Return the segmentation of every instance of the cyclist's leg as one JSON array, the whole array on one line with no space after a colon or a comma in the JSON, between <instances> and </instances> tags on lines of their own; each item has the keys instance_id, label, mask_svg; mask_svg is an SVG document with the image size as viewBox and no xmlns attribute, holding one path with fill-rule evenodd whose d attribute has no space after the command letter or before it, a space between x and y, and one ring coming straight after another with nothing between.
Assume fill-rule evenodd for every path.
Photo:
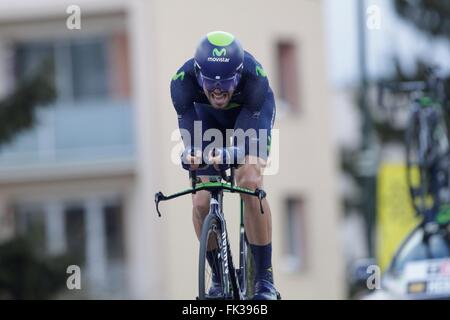
<instances>
[{"instance_id":1,"label":"cyclist's leg","mask_svg":"<svg viewBox=\"0 0 450 320\"><path fill-rule=\"evenodd\" d=\"M271 242L271 211L267 199L264 199L262 203L263 204L264 214L261 214L259 200L252 196L242 195L244 202L244 210L245 214L244 219L244 223L249 243L259 245L265 245ZM239 186L253 190L257 188L263 188L263 178L261 173L263 169L260 164L245 164L238 169L236 173L236 179ZM246 162L255 161L254 156L246 156Z\"/></svg>"},{"instance_id":2,"label":"cyclist's leg","mask_svg":"<svg viewBox=\"0 0 450 320\"><path fill-rule=\"evenodd\" d=\"M272 263L272 232L271 211L267 199L263 199L262 203L265 214L261 214L259 200L254 197L242 195L244 202L244 220L245 230L248 238L255 263L255 293L253 299L264 300L274 300L278 298L278 294L274 286ZM262 169L261 164L246 164L237 170L237 182L240 186L251 189L259 188L263 188ZM247 156L248 159L253 156Z\"/></svg>"},{"instance_id":3,"label":"cyclist's leg","mask_svg":"<svg viewBox=\"0 0 450 320\"><path fill-rule=\"evenodd\" d=\"M193 207L193 221L196 234L198 239L200 239L201 232L201 228L204 220L209 211L210 195L208 191L200 191L192 195ZM203 109L206 107L196 107L197 114L202 126L202 151L207 147L208 143L207 141L203 141L203 137L205 136L205 132L210 129L216 129L222 132L220 125L212 115L206 110ZM207 182L210 176L217 175L217 171L211 166L204 169L197 170L197 175L203 182Z\"/></svg>"},{"instance_id":4,"label":"cyclist's leg","mask_svg":"<svg viewBox=\"0 0 450 320\"><path fill-rule=\"evenodd\" d=\"M202 225L205 218L209 211L210 197L210 193L207 191L199 191L192 195L193 211L193 218L192 216L194 228L198 239L200 239ZM200 177L203 183L207 181L207 177Z\"/></svg>"},{"instance_id":5,"label":"cyclist's leg","mask_svg":"<svg viewBox=\"0 0 450 320\"><path fill-rule=\"evenodd\" d=\"M271 259L272 226L271 217L271 211L267 199L263 199L262 203L265 214L261 214L259 200L253 196L242 195L244 202L244 224L248 240L252 248L252 251L255 256L255 263L257 264L257 278L267 278L272 282ZM236 173L237 184L242 187L250 189L263 188L262 164L250 164L254 161L253 156L246 156L246 161L251 162L239 168ZM262 257L256 256L260 253L255 251L261 251ZM266 265L261 268L258 268L259 265ZM260 262L257 260L265 260Z\"/></svg>"},{"instance_id":6,"label":"cyclist's leg","mask_svg":"<svg viewBox=\"0 0 450 320\"><path fill-rule=\"evenodd\" d=\"M246 232L254 258L256 270L255 281L255 299L277 299L277 292L273 285L273 275L271 258L272 256L272 231L271 212L267 198L262 201L264 214L261 214L259 200L254 197L242 195L244 202L244 222ZM254 155L254 149L246 147L246 162L236 171L236 177L238 185L250 189L263 188L263 171L268 155L268 150L257 150ZM275 107L272 94L270 94L263 105L259 117L259 129L265 129L267 141L265 145L269 148L271 130L275 116ZM240 117L240 121L236 122L236 127L245 130L249 127L244 117ZM248 123L252 122L253 114L249 113L248 118ZM258 133L258 140L265 138Z\"/></svg>"},{"instance_id":7,"label":"cyclist's leg","mask_svg":"<svg viewBox=\"0 0 450 320\"><path fill-rule=\"evenodd\" d=\"M207 260L212 272L212 282L207 295L212 298L220 296L222 293L222 288L220 278L220 272L219 251L217 247L217 243L213 238L209 238L206 255ZM203 223L209 211L210 199L210 193L207 191L199 191L192 195L193 207L193 222L195 231L198 239L200 240ZM216 120L207 112L200 107L195 109L202 124L202 138L205 132L210 129L215 129L221 131L224 140L225 138L224 131ZM211 166L207 167L209 168L197 170L197 174L202 182L207 182L210 176L217 175L217 171ZM208 143L202 140L202 152L208 144Z\"/></svg>"},{"instance_id":8,"label":"cyclist's leg","mask_svg":"<svg viewBox=\"0 0 450 320\"><path fill-rule=\"evenodd\" d=\"M264 104L262 106L259 114L259 118L255 120L254 114L249 110L243 109L235 125L235 129L241 129L246 132L249 129L257 129L257 147L251 146L252 141L246 141L245 150L245 164L240 167L236 172L236 181L239 186L254 190L254 189L263 187L263 171L268 155L268 151L270 148L270 141L271 131L275 116L275 105L272 93L269 93ZM265 214L261 214L260 210L259 201L256 197L241 195L244 201L244 205L246 233L250 244L263 246L271 243L271 212L267 200L263 199L263 206ZM265 135L260 134L260 130L265 130ZM259 147L263 145L267 147L262 150ZM265 141L259 143L260 139Z\"/></svg>"}]
</instances>

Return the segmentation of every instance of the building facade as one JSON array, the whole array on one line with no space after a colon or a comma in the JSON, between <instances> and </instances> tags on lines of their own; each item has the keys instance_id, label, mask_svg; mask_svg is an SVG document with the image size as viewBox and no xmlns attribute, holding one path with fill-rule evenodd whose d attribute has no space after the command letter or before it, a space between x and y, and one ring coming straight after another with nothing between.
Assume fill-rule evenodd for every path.
<instances>
[{"instance_id":1,"label":"building facade","mask_svg":"<svg viewBox=\"0 0 450 320\"><path fill-rule=\"evenodd\" d=\"M81 12L81 29L67 29L69 1L43 0L38 3L26 0L16 4L0 3L0 94L5 94L19 80L34 70L44 56L52 61L58 97L52 105L38 109L36 127L18 134L14 141L0 147L0 238L4 242L18 235L36 233L36 244L48 255L71 253L81 265L86 297L116 297L146 299L190 299L196 297L197 281L198 243L192 227L189 197L161 204L162 218L156 216L153 195L160 190L169 193L184 189L188 184L187 175L173 159L177 149L177 117L170 100L169 83L174 72L192 55L201 36L210 31L220 29L234 33L244 45L264 66L277 98L277 115L272 152L272 165L264 181L273 214L273 243L275 279L284 299L345 298L345 283L339 235L340 215L336 180L338 167L330 126L332 119L329 111L321 1L285 1L282 6L274 1L262 5L256 1L216 3L153 0L77 1ZM238 231L238 200L229 195L224 203L233 247L237 249Z\"/></svg>"}]
</instances>

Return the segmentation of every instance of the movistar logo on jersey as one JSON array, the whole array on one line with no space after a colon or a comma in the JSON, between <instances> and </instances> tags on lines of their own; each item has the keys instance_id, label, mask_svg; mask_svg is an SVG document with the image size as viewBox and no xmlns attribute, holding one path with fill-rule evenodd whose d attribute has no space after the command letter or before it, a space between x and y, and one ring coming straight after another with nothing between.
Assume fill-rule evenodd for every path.
<instances>
[{"instance_id":1,"label":"movistar logo on jersey","mask_svg":"<svg viewBox=\"0 0 450 320\"><path fill-rule=\"evenodd\" d=\"M223 48L219 50L218 48L214 48L212 52L212 57L208 57L208 59L206 59L210 62L229 62L230 60L230 59L225 57L226 55L226 50L227 49Z\"/></svg>"},{"instance_id":2,"label":"movistar logo on jersey","mask_svg":"<svg viewBox=\"0 0 450 320\"><path fill-rule=\"evenodd\" d=\"M184 71L180 71L180 72L175 74L172 78L173 82L174 81L178 79L181 79L183 82L185 74L185 72Z\"/></svg>"},{"instance_id":3,"label":"movistar logo on jersey","mask_svg":"<svg viewBox=\"0 0 450 320\"><path fill-rule=\"evenodd\" d=\"M267 75L265 71L261 66L257 65L256 68L256 74L259 76L266 77Z\"/></svg>"}]
</instances>

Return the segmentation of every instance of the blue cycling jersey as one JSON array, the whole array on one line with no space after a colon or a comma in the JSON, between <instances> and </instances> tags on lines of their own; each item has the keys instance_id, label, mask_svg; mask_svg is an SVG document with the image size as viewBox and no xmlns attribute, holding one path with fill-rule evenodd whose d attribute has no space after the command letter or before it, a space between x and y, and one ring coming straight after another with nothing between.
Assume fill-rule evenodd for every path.
<instances>
[{"instance_id":1,"label":"blue cycling jersey","mask_svg":"<svg viewBox=\"0 0 450 320\"><path fill-rule=\"evenodd\" d=\"M261 128L267 130L267 146L270 142L270 135L275 117L275 103L273 94L266 74L260 63L249 53L245 51L244 58L244 66L240 81L234 92L228 105L223 109L216 109L212 107L197 80L194 67L194 59L188 60L177 72L173 77L171 83L171 96L173 104L178 115L179 128L186 130L190 133L191 141L183 140L186 147L194 146L194 121L202 121L202 133L211 128L219 129L225 133L225 129L241 129L245 131L254 128L258 134ZM245 153L250 154L250 149L246 140ZM257 156L267 158L258 151ZM204 143L198 147L206 147ZM257 139L262 138L258 135Z\"/></svg>"}]
</instances>

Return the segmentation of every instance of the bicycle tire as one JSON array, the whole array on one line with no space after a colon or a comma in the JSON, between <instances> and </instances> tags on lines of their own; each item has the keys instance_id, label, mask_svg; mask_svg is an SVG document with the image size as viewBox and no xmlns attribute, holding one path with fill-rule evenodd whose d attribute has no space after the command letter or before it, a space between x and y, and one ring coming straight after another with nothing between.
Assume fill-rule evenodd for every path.
<instances>
[{"instance_id":1,"label":"bicycle tire","mask_svg":"<svg viewBox=\"0 0 450 320\"><path fill-rule=\"evenodd\" d=\"M430 206L427 202L428 197L430 196L428 171L426 165L426 159L422 156L426 154L426 152L419 136L423 129L421 127L418 113L413 113L409 119L407 128L405 132L405 136L407 180L413 207L418 215L425 215ZM413 181L414 171L418 180L415 184ZM427 135L427 140L430 138Z\"/></svg>"},{"instance_id":2,"label":"bicycle tire","mask_svg":"<svg viewBox=\"0 0 450 320\"><path fill-rule=\"evenodd\" d=\"M240 250L242 253L241 260L242 258L242 264L240 267L240 272L239 277L241 289L245 298L250 300L254 294L254 281L255 275L253 255L252 256L251 250L245 231L240 240Z\"/></svg>"},{"instance_id":3,"label":"bicycle tire","mask_svg":"<svg viewBox=\"0 0 450 320\"><path fill-rule=\"evenodd\" d=\"M221 241L221 232L220 225L216 217L212 215L208 215L204 220L200 239L199 260L198 289L199 289L198 296L198 300L206 300L210 299L207 293L211 279L211 268L208 264L206 254L210 237L213 236L213 241L219 251L222 252L223 248ZM220 286L221 284L222 292L221 297L215 299L228 299L225 288L229 288L229 274L224 273L221 254L216 259L218 259Z\"/></svg>"}]
</instances>

